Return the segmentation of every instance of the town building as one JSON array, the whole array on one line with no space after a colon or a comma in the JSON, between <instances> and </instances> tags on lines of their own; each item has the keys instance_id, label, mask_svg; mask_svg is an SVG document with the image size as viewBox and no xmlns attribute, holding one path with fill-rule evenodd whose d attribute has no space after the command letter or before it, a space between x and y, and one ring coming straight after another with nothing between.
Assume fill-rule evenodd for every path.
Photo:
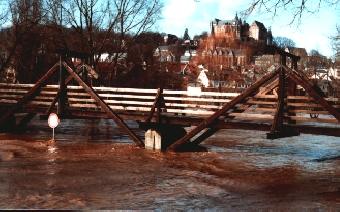
<instances>
[{"instance_id":1,"label":"town building","mask_svg":"<svg viewBox=\"0 0 340 212\"><path fill-rule=\"evenodd\" d=\"M221 66L226 67L243 66L247 64L249 62L247 57L246 52L241 49L233 49L225 47L215 47L217 48L209 49L205 49L201 52L200 56L200 60L203 61L208 64Z\"/></svg>"},{"instance_id":2,"label":"town building","mask_svg":"<svg viewBox=\"0 0 340 212\"><path fill-rule=\"evenodd\" d=\"M259 42L264 42L271 46L273 37L272 36L271 29L267 30L263 23L256 21L254 21L250 26L246 21L242 21L236 14L234 19L230 20L224 20L216 19L211 22L211 35L215 38L219 39L236 40L246 41L252 39Z\"/></svg>"},{"instance_id":3,"label":"town building","mask_svg":"<svg viewBox=\"0 0 340 212\"><path fill-rule=\"evenodd\" d=\"M254 63L256 67L265 68L267 68L271 66L272 65L276 65L280 63L280 57L279 55L271 54L266 54L262 55L256 56L254 58Z\"/></svg>"},{"instance_id":4,"label":"town building","mask_svg":"<svg viewBox=\"0 0 340 212\"><path fill-rule=\"evenodd\" d=\"M156 60L160 62L176 62L176 58L174 54L171 50L171 46L165 45L167 46L163 45L165 46L160 46L156 48L153 55Z\"/></svg>"},{"instance_id":5,"label":"town building","mask_svg":"<svg viewBox=\"0 0 340 212\"><path fill-rule=\"evenodd\" d=\"M308 65L308 56L307 52L305 48L290 47L286 47L285 50L287 52L300 57L300 61L299 59L297 64L298 66L299 71L300 70L304 70ZM290 66L291 61L290 61L288 57L287 65Z\"/></svg>"}]
</instances>

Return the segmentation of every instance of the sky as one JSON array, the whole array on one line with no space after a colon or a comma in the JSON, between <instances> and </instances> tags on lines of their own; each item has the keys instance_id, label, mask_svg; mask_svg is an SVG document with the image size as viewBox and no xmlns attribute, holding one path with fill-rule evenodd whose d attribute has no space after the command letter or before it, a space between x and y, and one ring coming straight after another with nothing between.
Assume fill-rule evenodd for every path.
<instances>
[{"instance_id":1,"label":"sky","mask_svg":"<svg viewBox=\"0 0 340 212\"><path fill-rule=\"evenodd\" d=\"M255 20L262 22L268 30L270 26L274 37L279 36L288 37L295 41L297 47L306 48L307 52L313 49L317 50L322 54L329 57L333 56L334 52L331 45L331 41L330 37L336 35L336 26L340 24L340 3L336 6L322 5L317 13L305 13L300 22L289 23L292 21L292 15L287 11L282 10L279 15L273 17L273 13L268 13L264 11L256 11L244 19L250 24ZM216 18L223 20L230 20L234 18L237 11L240 17L240 12L245 10L252 0L163 0L164 6L162 13L162 19L158 22L157 27L158 31L176 35L182 37L186 28L188 28L191 37L204 31L210 32L210 22ZM314 3L319 1L313 0Z\"/></svg>"}]
</instances>

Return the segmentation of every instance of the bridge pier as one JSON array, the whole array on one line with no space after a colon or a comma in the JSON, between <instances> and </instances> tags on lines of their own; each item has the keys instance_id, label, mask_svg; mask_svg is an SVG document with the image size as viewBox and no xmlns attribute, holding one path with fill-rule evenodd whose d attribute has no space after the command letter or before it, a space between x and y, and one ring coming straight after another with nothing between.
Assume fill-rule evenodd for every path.
<instances>
[{"instance_id":1,"label":"bridge pier","mask_svg":"<svg viewBox=\"0 0 340 212\"><path fill-rule=\"evenodd\" d=\"M177 140L185 135L186 133L185 129L181 126L174 125L160 124L157 126L151 127L147 127L143 126L140 128L144 128L146 130L145 135L145 148L151 150L159 151L163 151Z\"/></svg>"},{"instance_id":2,"label":"bridge pier","mask_svg":"<svg viewBox=\"0 0 340 212\"><path fill-rule=\"evenodd\" d=\"M275 139L288 137L299 136L300 134L297 130L291 127L287 126L283 126L280 130L275 130L270 132L265 135L267 135L267 139Z\"/></svg>"}]
</instances>

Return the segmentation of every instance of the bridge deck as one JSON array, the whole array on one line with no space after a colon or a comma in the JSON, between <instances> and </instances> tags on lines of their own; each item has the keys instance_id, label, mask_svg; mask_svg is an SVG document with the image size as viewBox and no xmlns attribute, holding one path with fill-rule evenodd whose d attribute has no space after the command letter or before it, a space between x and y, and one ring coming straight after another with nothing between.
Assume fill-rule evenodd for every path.
<instances>
[{"instance_id":1,"label":"bridge deck","mask_svg":"<svg viewBox=\"0 0 340 212\"><path fill-rule=\"evenodd\" d=\"M222 106L240 94L236 93L201 92L199 96L192 95L186 91L163 90L163 95L165 103L165 107L161 113L163 123L179 124L185 126L195 125L222 107ZM111 109L125 119L137 120L142 122L146 120L154 103L157 93L157 89L116 88L106 87L93 87L94 90ZM217 125L221 128L229 128L233 127L250 129L254 127L258 129L268 130L273 120L275 114L277 102L277 96L273 95L261 95L247 98L242 104L237 104L236 107L226 113L223 117L219 118ZM309 129L326 129L322 132L330 131L326 134L338 135L340 132L332 132L332 130L338 131L339 125L336 119L310 98L305 96L287 96L287 106L284 116L285 122L290 124L303 131L320 134ZM68 111L69 117L96 118L108 118L107 114L101 110L101 108L91 96L80 86L71 86L67 86ZM42 88L40 94L23 106L22 112L42 114L46 114L47 111L58 91L58 85L48 85ZM21 98L35 85L31 84L8 84L0 83L0 107L5 108L15 104ZM340 111L340 98L326 98L328 102ZM151 118L151 122L155 122L155 115ZM293 120L295 124L291 124Z\"/></svg>"}]
</instances>

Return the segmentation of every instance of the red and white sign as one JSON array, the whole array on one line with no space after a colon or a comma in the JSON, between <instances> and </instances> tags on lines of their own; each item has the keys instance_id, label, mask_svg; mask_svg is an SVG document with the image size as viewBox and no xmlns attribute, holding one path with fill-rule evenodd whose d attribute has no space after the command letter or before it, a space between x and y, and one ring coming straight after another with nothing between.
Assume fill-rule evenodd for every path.
<instances>
[{"instance_id":1,"label":"red and white sign","mask_svg":"<svg viewBox=\"0 0 340 212\"><path fill-rule=\"evenodd\" d=\"M49 127L55 129L53 128L57 127L60 121L60 120L56 114L55 113L51 113L48 118L48 123Z\"/></svg>"}]
</instances>

